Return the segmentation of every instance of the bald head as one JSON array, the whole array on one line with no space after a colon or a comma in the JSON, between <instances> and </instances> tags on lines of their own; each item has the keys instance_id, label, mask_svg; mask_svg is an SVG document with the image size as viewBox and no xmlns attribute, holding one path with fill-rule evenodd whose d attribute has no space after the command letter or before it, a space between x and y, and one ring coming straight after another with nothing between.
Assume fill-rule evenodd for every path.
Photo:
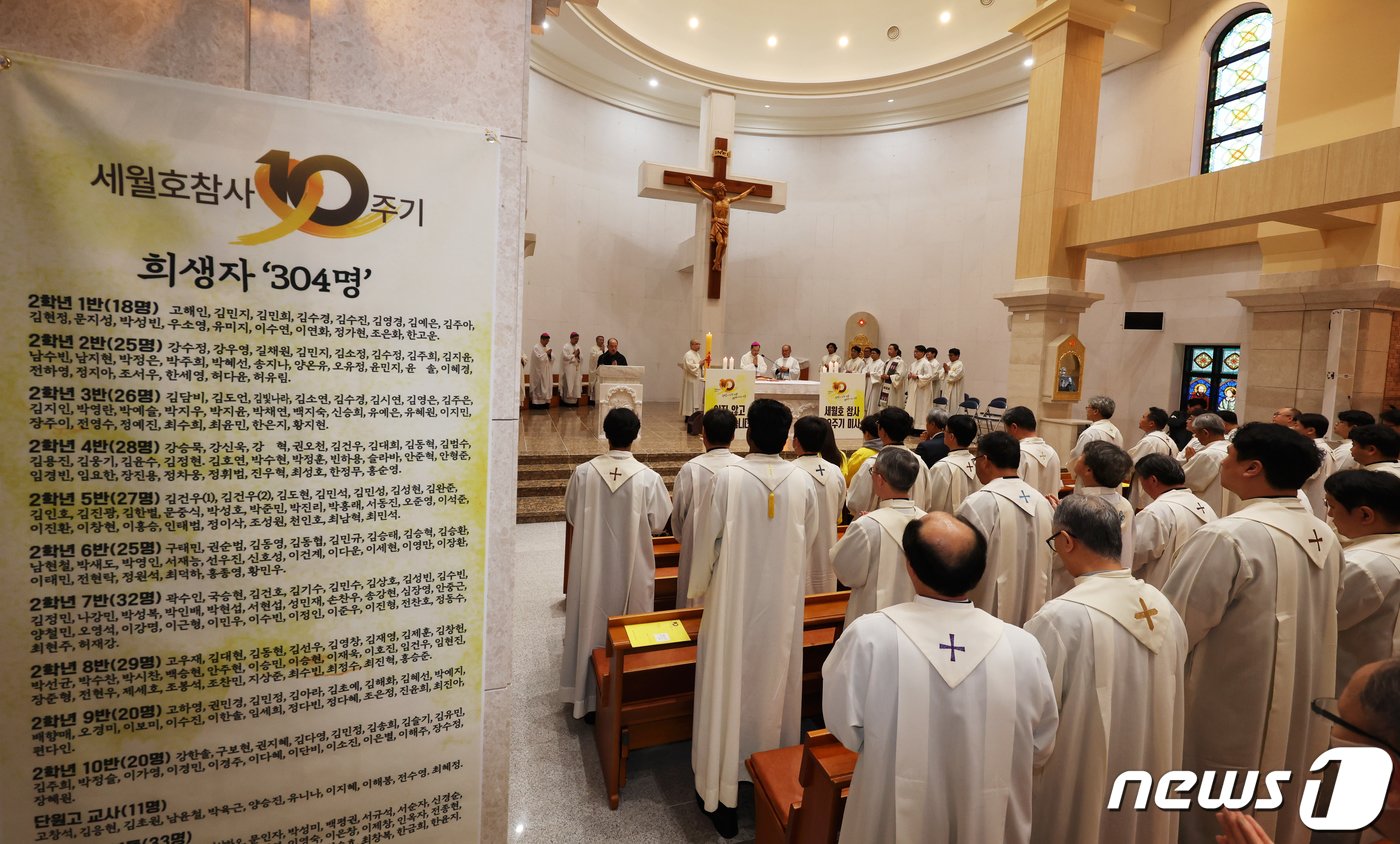
<instances>
[{"instance_id":1,"label":"bald head","mask_svg":"<svg viewBox=\"0 0 1400 844\"><path fill-rule=\"evenodd\" d=\"M928 597L961 598L980 581L986 566L986 541L967 520L941 511L935 511L908 523L903 536L903 546L916 593Z\"/></svg>"}]
</instances>

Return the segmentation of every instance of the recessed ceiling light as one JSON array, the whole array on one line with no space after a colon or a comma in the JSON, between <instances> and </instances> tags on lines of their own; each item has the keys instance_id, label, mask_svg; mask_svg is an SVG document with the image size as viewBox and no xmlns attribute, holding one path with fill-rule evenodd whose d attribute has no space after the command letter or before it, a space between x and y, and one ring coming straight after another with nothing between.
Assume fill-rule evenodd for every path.
<instances>
[{"instance_id":1,"label":"recessed ceiling light","mask_svg":"<svg viewBox=\"0 0 1400 844\"><path fill-rule=\"evenodd\" d=\"M544 30L548 30L550 28L550 24L548 20L546 20L542 22L542 27Z\"/></svg>"},{"instance_id":2,"label":"recessed ceiling light","mask_svg":"<svg viewBox=\"0 0 1400 844\"><path fill-rule=\"evenodd\" d=\"M848 46L849 42L849 38L845 35L841 35L838 40L838 45L843 48Z\"/></svg>"},{"instance_id":3,"label":"recessed ceiling light","mask_svg":"<svg viewBox=\"0 0 1400 844\"><path fill-rule=\"evenodd\" d=\"M1023 66L1029 68L1034 65L1034 58L1027 58L1022 62Z\"/></svg>"},{"instance_id":4,"label":"recessed ceiling light","mask_svg":"<svg viewBox=\"0 0 1400 844\"><path fill-rule=\"evenodd\" d=\"M765 104L764 103L763 108L767 109L771 108L771 105L769 104Z\"/></svg>"},{"instance_id":5,"label":"recessed ceiling light","mask_svg":"<svg viewBox=\"0 0 1400 844\"><path fill-rule=\"evenodd\" d=\"M697 29L700 24L698 17L693 17L693 16L689 18L688 23L689 28L693 29Z\"/></svg>"},{"instance_id":6,"label":"recessed ceiling light","mask_svg":"<svg viewBox=\"0 0 1400 844\"><path fill-rule=\"evenodd\" d=\"M952 16L951 12L944 10L939 16L939 22L943 24L948 24L951 20Z\"/></svg>"},{"instance_id":7,"label":"recessed ceiling light","mask_svg":"<svg viewBox=\"0 0 1400 844\"><path fill-rule=\"evenodd\" d=\"M651 78L648 82L650 87L655 88L659 86L659 80L655 78Z\"/></svg>"},{"instance_id":8,"label":"recessed ceiling light","mask_svg":"<svg viewBox=\"0 0 1400 844\"><path fill-rule=\"evenodd\" d=\"M892 98L886 100L887 103L893 103L896 101Z\"/></svg>"},{"instance_id":9,"label":"recessed ceiling light","mask_svg":"<svg viewBox=\"0 0 1400 844\"><path fill-rule=\"evenodd\" d=\"M776 35L772 35L767 38L767 45L770 47L777 47L778 39Z\"/></svg>"}]
</instances>

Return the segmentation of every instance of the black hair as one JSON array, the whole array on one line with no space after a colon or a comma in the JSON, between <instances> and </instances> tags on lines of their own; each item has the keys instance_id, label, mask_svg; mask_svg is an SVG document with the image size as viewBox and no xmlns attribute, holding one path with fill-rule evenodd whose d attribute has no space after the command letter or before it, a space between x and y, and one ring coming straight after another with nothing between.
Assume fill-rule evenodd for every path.
<instances>
[{"instance_id":1,"label":"black hair","mask_svg":"<svg viewBox=\"0 0 1400 844\"><path fill-rule=\"evenodd\" d=\"M1383 424L1354 427L1348 436L1351 441L1364 447L1375 447L1385 460L1394 460L1400 457L1400 434Z\"/></svg>"},{"instance_id":2,"label":"black hair","mask_svg":"<svg viewBox=\"0 0 1400 844\"><path fill-rule=\"evenodd\" d=\"M953 347L948 350L949 354L958 355L960 356L961 353L959 348Z\"/></svg>"},{"instance_id":3,"label":"black hair","mask_svg":"<svg viewBox=\"0 0 1400 844\"><path fill-rule=\"evenodd\" d=\"M1149 408L1145 415L1150 422L1155 426L1157 430L1166 430L1169 421L1168 414L1163 408L1154 406Z\"/></svg>"},{"instance_id":4,"label":"black hair","mask_svg":"<svg viewBox=\"0 0 1400 844\"><path fill-rule=\"evenodd\" d=\"M1009 434L1003 431L994 431L983 435L978 440L978 455L986 457L992 466L1002 470L1013 469L1018 469L1020 462L1021 449L1018 441Z\"/></svg>"},{"instance_id":5,"label":"black hair","mask_svg":"<svg viewBox=\"0 0 1400 844\"><path fill-rule=\"evenodd\" d=\"M1380 413L1378 418L1381 423L1394 427L1400 425L1400 408L1392 405Z\"/></svg>"},{"instance_id":6,"label":"black hair","mask_svg":"<svg viewBox=\"0 0 1400 844\"><path fill-rule=\"evenodd\" d=\"M1352 410L1343 410L1337 414L1338 421L1344 422L1353 427L1375 424L1377 419L1370 413L1363 410Z\"/></svg>"},{"instance_id":7,"label":"black hair","mask_svg":"<svg viewBox=\"0 0 1400 844\"><path fill-rule=\"evenodd\" d=\"M875 415L867 415L861 420L860 427L861 431L868 438L873 438L878 437L878 423Z\"/></svg>"},{"instance_id":8,"label":"black hair","mask_svg":"<svg viewBox=\"0 0 1400 844\"><path fill-rule=\"evenodd\" d=\"M896 407L887 407L880 410L876 416L879 429L895 444L903 443L913 430L913 421L911 416L903 409Z\"/></svg>"},{"instance_id":9,"label":"black hair","mask_svg":"<svg viewBox=\"0 0 1400 844\"><path fill-rule=\"evenodd\" d=\"M1184 407L1188 410L1194 406L1199 407L1204 411L1209 409L1210 403L1206 397L1198 395L1192 395L1187 400Z\"/></svg>"},{"instance_id":10,"label":"black hair","mask_svg":"<svg viewBox=\"0 0 1400 844\"><path fill-rule=\"evenodd\" d=\"M977 437L977 425L975 420L972 416L965 414L956 414L949 417L945 430L946 434L951 434L957 445L961 447L969 447Z\"/></svg>"},{"instance_id":11,"label":"black hair","mask_svg":"<svg viewBox=\"0 0 1400 844\"><path fill-rule=\"evenodd\" d=\"M1400 526L1400 478L1392 474L1361 469L1354 469L1333 473L1324 483L1324 491L1349 512L1361 506L1371 507L1383 520L1394 526Z\"/></svg>"},{"instance_id":12,"label":"black hair","mask_svg":"<svg viewBox=\"0 0 1400 844\"><path fill-rule=\"evenodd\" d=\"M750 406L748 413L748 440L753 448L762 454L779 454L787 440L792 424L792 414L785 404L773 399L756 399Z\"/></svg>"},{"instance_id":13,"label":"black hair","mask_svg":"<svg viewBox=\"0 0 1400 844\"><path fill-rule=\"evenodd\" d=\"M1033 411L1029 407L1017 405L1005 410L1002 416L1002 423L1007 426L1014 424L1024 430L1033 431L1037 430L1037 420Z\"/></svg>"},{"instance_id":14,"label":"black hair","mask_svg":"<svg viewBox=\"0 0 1400 844\"><path fill-rule=\"evenodd\" d=\"M1299 424L1305 429L1312 429L1314 438L1325 438L1329 429L1329 421L1325 416L1315 413L1303 413L1298 418Z\"/></svg>"},{"instance_id":15,"label":"black hair","mask_svg":"<svg viewBox=\"0 0 1400 844\"><path fill-rule=\"evenodd\" d=\"M961 597L974 588L981 579L986 569L987 541L965 517L957 516L957 520L969 528L974 536L971 546L959 554L949 554L927 542L921 536L922 519L913 519L906 525L902 539L902 545L910 567L920 582L939 594L948 597Z\"/></svg>"},{"instance_id":16,"label":"black hair","mask_svg":"<svg viewBox=\"0 0 1400 844\"><path fill-rule=\"evenodd\" d=\"M711 446L727 446L732 443L737 427L737 419L731 410L721 407L714 407L704 413L702 420L702 426L706 439Z\"/></svg>"},{"instance_id":17,"label":"black hair","mask_svg":"<svg viewBox=\"0 0 1400 844\"><path fill-rule=\"evenodd\" d=\"M1235 411L1229 410L1217 410L1216 415L1220 417L1223 421L1231 425L1238 425L1239 420L1238 415Z\"/></svg>"},{"instance_id":18,"label":"black hair","mask_svg":"<svg viewBox=\"0 0 1400 844\"><path fill-rule=\"evenodd\" d=\"M1239 461L1259 461L1262 465L1265 478L1273 488L1297 490L1321 467L1321 457L1313 441L1295 430L1278 424L1253 422L1239 428L1231 445Z\"/></svg>"},{"instance_id":19,"label":"black hair","mask_svg":"<svg viewBox=\"0 0 1400 844\"><path fill-rule=\"evenodd\" d=\"M1172 456L1154 453L1146 455L1138 460L1135 467L1136 474L1140 478L1152 477L1167 487L1179 487L1185 483L1185 477L1182 465Z\"/></svg>"},{"instance_id":20,"label":"black hair","mask_svg":"<svg viewBox=\"0 0 1400 844\"><path fill-rule=\"evenodd\" d=\"M806 452L820 455L823 459L839 468L842 464L842 455L836 445L834 431L830 423L825 417L812 415L799 418L793 425L793 436Z\"/></svg>"},{"instance_id":21,"label":"black hair","mask_svg":"<svg viewBox=\"0 0 1400 844\"><path fill-rule=\"evenodd\" d=\"M610 446L614 448L626 448L630 447L638 435L641 425L640 419L635 412L628 408L620 407L611 410L604 419L603 426L604 432Z\"/></svg>"}]
</instances>

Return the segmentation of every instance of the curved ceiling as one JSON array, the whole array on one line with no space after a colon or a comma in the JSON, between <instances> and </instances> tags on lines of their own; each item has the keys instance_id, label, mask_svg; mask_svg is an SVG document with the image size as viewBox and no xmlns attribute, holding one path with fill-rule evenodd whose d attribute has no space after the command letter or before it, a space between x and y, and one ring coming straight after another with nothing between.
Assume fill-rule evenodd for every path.
<instances>
[{"instance_id":1,"label":"curved ceiling","mask_svg":"<svg viewBox=\"0 0 1400 844\"><path fill-rule=\"evenodd\" d=\"M1029 44L1007 30L1032 12L1035 0L844 0L599 0L597 8L568 1L532 43L532 69L584 94L633 111L681 123L698 124L700 96L709 88L736 93L738 130L755 134L800 135L849 134L905 128L968 116L1024 101L1029 88ZM1137 11L1121 21L1106 43L1105 68L1109 71L1159 50L1171 0L1136 0ZM886 36L891 26L900 28L896 40Z\"/></svg>"}]
</instances>

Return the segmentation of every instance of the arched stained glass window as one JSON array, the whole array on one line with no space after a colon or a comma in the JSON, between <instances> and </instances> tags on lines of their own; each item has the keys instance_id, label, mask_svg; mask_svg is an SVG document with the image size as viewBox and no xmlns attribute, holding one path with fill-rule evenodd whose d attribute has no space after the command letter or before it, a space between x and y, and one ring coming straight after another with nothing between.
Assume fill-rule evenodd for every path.
<instances>
[{"instance_id":1,"label":"arched stained glass window","mask_svg":"<svg viewBox=\"0 0 1400 844\"><path fill-rule=\"evenodd\" d=\"M1255 9L1242 14L1225 28L1212 47L1201 172L1208 173L1258 161L1261 156L1272 28L1272 15L1267 9Z\"/></svg>"}]
</instances>

